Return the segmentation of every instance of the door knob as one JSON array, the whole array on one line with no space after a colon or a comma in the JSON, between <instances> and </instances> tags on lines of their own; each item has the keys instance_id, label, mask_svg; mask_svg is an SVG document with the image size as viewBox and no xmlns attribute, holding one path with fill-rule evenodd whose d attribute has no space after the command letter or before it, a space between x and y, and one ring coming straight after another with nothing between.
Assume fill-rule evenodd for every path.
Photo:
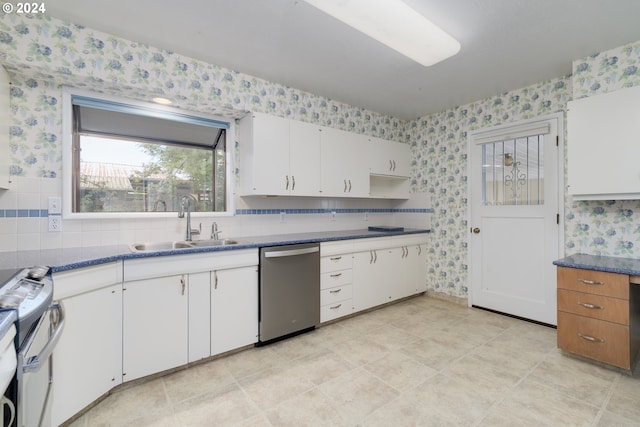
<instances>
[{"instance_id":1,"label":"door knob","mask_svg":"<svg viewBox=\"0 0 640 427\"><path fill-rule=\"evenodd\" d=\"M479 234L480 233L480 229L477 227L474 228L473 227L471 231L475 234Z\"/></svg>"}]
</instances>

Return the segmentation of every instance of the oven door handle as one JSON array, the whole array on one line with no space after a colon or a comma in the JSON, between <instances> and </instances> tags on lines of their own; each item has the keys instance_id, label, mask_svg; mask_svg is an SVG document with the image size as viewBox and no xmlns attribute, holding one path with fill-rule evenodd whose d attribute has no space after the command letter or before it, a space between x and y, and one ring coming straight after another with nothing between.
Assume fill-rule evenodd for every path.
<instances>
[{"instance_id":1,"label":"oven door handle","mask_svg":"<svg viewBox=\"0 0 640 427\"><path fill-rule=\"evenodd\" d=\"M42 365L41 361L46 361L49 357L60 338L65 325L65 318L63 304L60 302L55 302L47 308L47 310L43 315L43 317L48 314L57 316L52 319L52 324L56 324L55 329L49 338L47 342L38 355L28 358L23 365L22 369L23 373L36 372L40 369Z\"/></svg>"}]
</instances>

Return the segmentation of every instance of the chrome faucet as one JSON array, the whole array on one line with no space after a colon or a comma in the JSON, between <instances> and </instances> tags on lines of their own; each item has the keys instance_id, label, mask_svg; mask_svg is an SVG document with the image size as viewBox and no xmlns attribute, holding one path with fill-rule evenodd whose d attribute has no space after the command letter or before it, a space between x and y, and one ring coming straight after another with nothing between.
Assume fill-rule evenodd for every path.
<instances>
[{"instance_id":1,"label":"chrome faucet","mask_svg":"<svg viewBox=\"0 0 640 427\"><path fill-rule=\"evenodd\" d=\"M195 208L197 202L195 198L191 195L184 195L181 199L180 204L180 208L178 214L179 218L185 218L185 206L186 208L186 216L187 220L186 225L186 230L185 241L192 241L192 235L196 235L200 234L200 229L191 229L191 203L192 201Z\"/></svg>"},{"instance_id":2,"label":"chrome faucet","mask_svg":"<svg viewBox=\"0 0 640 427\"><path fill-rule=\"evenodd\" d=\"M211 239L216 240L220 239L219 238L219 234L222 232L219 230L216 222L215 221L212 225L211 234Z\"/></svg>"}]
</instances>

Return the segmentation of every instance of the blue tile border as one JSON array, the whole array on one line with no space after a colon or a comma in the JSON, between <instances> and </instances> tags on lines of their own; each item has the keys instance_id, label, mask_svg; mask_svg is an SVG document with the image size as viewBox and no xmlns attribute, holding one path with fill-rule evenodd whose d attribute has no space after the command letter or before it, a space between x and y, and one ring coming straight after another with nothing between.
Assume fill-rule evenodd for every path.
<instances>
[{"instance_id":1,"label":"blue tile border","mask_svg":"<svg viewBox=\"0 0 640 427\"><path fill-rule=\"evenodd\" d=\"M320 209L298 209L282 208L280 209L237 209L235 212L236 215L278 215L283 212L287 214L301 215L318 214L327 214L333 212L340 214L375 213L434 213L434 209L428 208L395 209L387 208L353 208L331 209L322 208ZM31 218L44 217L48 216L48 209L0 209L0 218L23 218L27 217Z\"/></svg>"},{"instance_id":2,"label":"blue tile border","mask_svg":"<svg viewBox=\"0 0 640 427\"><path fill-rule=\"evenodd\" d=\"M48 216L48 209L0 209L0 218L40 218Z\"/></svg>"}]
</instances>

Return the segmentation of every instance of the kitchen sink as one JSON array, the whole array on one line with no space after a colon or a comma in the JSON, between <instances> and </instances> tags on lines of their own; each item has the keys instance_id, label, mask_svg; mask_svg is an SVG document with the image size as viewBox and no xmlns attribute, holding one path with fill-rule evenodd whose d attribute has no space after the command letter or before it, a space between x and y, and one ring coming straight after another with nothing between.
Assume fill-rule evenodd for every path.
<instances>
[{"instance_id":1,"label":"kitchen sink","mask_svg":"<svg viewBox=\"0 0 640 427\"><path fill-rule=\"evenodd\" d=\"M200 240L188 242L192 247L210 247L217 246L234 245L242 243L233 239L212 239L210 240Z\"/></svg>"},{"instance_id":2,"label":"kitchen sink","mask_svg":"<svg viewBox=\"0 0 640 427\"><path fill-rule=\"evenodd\" d=\"M130 248L132 252L153 252L174 250L196 248L215 247L220 246L235 245L245 243L234 239L212 239L210 240L182 241L156 242L140 243L131 244Z\"/></svg>"},{"instance_id":3,"label":"kitchen sink","mask_svg":"<svg viewBox=\"0 0 640 427\"><path fill-rule=\"evenodd\" d=\"M161 251L168 250L183 249L190 248L189 242L150 242L148 243L138 243L130 245L130 249L134 252L140 252Z\"/></svg>"}]
</instances>

